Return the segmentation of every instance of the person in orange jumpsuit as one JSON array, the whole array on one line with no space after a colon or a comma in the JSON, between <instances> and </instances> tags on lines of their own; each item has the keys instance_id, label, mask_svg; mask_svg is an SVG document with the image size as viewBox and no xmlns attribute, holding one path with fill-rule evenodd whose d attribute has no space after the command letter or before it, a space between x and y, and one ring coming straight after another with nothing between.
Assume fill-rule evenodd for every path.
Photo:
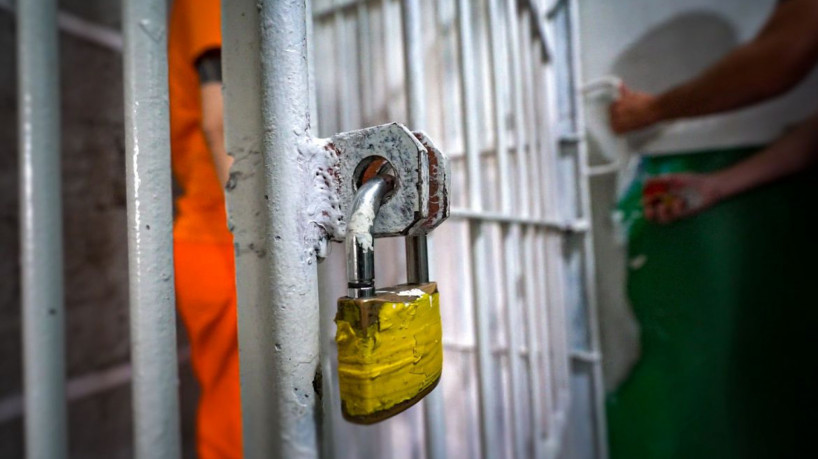
<instances>
[{"instance_id":1,"label":"person in orange jumpsuit","mask_svg":"<svg viewBox=\"0 0 818 459\"><path fill-rule=\"evenodd\" d=\"M200 386L200 397L196 419L197 453L200 459L241 457L241 421L234 256L232 236L227 227L223 186L227 180L231 160L225 153L223 132L220 53L221 43L220 0L175 0L171 12L168 50L171 135L173 175L182 192L175 203L174 250L177 307L189 335L193 369Z\"/></svg>"}]
</instances>

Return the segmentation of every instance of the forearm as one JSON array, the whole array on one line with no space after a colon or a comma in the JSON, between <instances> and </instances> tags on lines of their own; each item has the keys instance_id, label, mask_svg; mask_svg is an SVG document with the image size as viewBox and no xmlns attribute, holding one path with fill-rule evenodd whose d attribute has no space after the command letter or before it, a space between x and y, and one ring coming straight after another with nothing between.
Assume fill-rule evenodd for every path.
<instances>
[{"instance_id":1,"label":"forearm","mask_svg":"<svg viewBox=\"0 0 818 459\"><path fill-rule=\"evenodd\" d=\"M196 66L200 81L202 118L202 128L212 159L215 170L220 183L224 186L228 182L230 168L232 164L232 157L227 155L224 138L223 103L221 63L221 49L211 49L202 54L196 61Z\"/></svg>"},{"instance_id":2,"label":"forearm","mask_svg":"<svg viewBox=\"0 0 818 459\"><path fill-rule=\"evenodd\" d=\"M818 28L815 23L815 17L818 12L818 2L811 0L790 0L779 5L757 37L727 55L696 78L656 97L654 104L655 115L660 121L706 115L745 107L775 97L792 88L808 74L818 57Z\"/></svg>"},{"instance_id":3,"label":"forearm","mask_svg":"<svg viewBox=\"0 0 818 459\"><path fill-rule=\"evenodd\" d=\"M766 184L796 173L818 163L818 115L814 115L795 129L784 136L762 152L727 169L718 172L713 175L713 182L717 187L722 198L726 198L739 194L752 188Z\"/></svg>"},{"instance_id":4,"label":"forearm","mask_svg":"<svg viewBox=\"0 0 818 459\"><path fill-rule=\"evenodd\" d=\"M777 74L778 69L770 69L770 52L764 49L759 49L755 46L748 45L734 51L698 77L665 93L658 95L655 101L655 110L660 120L669 120L707 115L736 109L751 105L775 96L789 88L794 79Z\"/></svg>"}]
</instances>

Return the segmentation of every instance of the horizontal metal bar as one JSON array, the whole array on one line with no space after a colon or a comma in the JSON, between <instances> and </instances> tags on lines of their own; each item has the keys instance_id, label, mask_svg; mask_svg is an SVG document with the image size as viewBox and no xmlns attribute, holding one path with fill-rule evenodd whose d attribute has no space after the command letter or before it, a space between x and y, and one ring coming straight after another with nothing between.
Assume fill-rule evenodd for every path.
<instances>
[{"instance_id":1,"label":"horizontal metal bar","mask_svg":"<svg viewBox=\"0 0 818 459\"><path fill-rule=\"evenodd\" d=\"M63 11L57 11L57 22L59 29L71 35L89 42L117 52L122 52L122 34L116 30L85 19L71 13ZM0 0L0 10L15 12L14 2L10 0Z\"/></svg>"},{"instance_id":2,"label":"horizontal metal bar","mask_svg":"<svg viewBox=\"0 0 818 459\"><path fill-rule=\"evenodd\" d=\"M611 163L607 164L598 166L587 166L586 172L589 177L593 177L611 174L618 173L621 169L620 163Z\"/></svg>"},{"instance_id":3,"label":"horizontal metal bar","mask_svg":"<svg viewBox=\"0 0 818 459\"><path fill-rule=\"evenodd\" d=\"M586 138L582 134L575 132L565 132L560 134L558 138L558 142L565 144L574 144L582 142Z\"/></svg>"},{"instance_id":4,"label":"horizontal metal bar","mask_svg":"<svg viewBox=\"0 0 818 459\"><path fill-rule=\"evenodd\" d=\"M572 222L560 222L546 219L523 217L496 212L484 211L476 211L464 208L452 208L450 218L457 220L474 220L506 224L516 224L539 227L552 230L569 233L583 233L589 230L589 226L586 220L579 220Z\"/></svg>"},{"instance_id":5,"label":"horizontal metal bar","mask_svg":"<svg viewBox=\"0 0 818 459\"><path fill-rule=\"evenodd\" d=\"M584 363L588 363L595 364L601 361L601 356L599 353L579 350L573 350L569 352L572 360L579 361Z\"/></svg>"},{"instance_id":6,"label":"horizontal metal bar","mask_svg":"<svg viewBox=\"0 0 818 459\"><path fill-rule=\"evenodd\" d=\"M331 5L316 9L313 9L312 14L314 20L317 21L329 20L337 13L349 12L361 4L368 5L379 0L335 0Z\"/></svg>"},{"instance_id":7,"label":"horizontal metal bar","mask_svg":"<svg viewBox=\"0 0 818 459\"><path fill-rule=\"evenodd\" d=\"M475 344L451 342L443 342L444 350L461 353L474 353L477 349ZM512 352L509 346L492 346L490 352L494 355L510 355ZM527 346L521 346L515 354L526 359L530 354Z\"/></svg>"},{"instance_id":8,"label":"horizontal metal bar","mask_svg":"<svg viewBox=\"0 0 818 459\"><path fill-rule=\"evenodd\" d=\"M111 390L129 383L132 379L133 373L132 365L128 362L100 370L87 373L68 380L66 384L66 399L69 403L74 401L81 400L94 395ZM0 400L0 424L12 421L24 415L23 398L21 394L14 394ZM178 350L180 367L190 361L190 347L185 347Z\"/></svg>"}]
</instances>

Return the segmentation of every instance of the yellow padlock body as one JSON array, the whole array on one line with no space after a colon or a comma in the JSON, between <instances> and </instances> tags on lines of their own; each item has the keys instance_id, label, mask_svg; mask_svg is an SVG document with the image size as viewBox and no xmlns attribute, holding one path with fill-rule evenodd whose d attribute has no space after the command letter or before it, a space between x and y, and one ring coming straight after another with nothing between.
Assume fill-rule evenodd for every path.
<instances>
[{"instance_id":1,"label":"yellow padlock body","mask_svg":"<svg viewBox=\"0 0 818 459\"><path fill-rule=\"evenodd\" d=\"M355 299L344 297L338 300L336 344L338 349L338 369L340 393L344 417L351 422L369 424L383 420L404 410L421 399L433 389L439 380L442 370L442 332L439 305L439 294L435 283L404 285L378 291L376 297Z\"/></svg>"}]
</instances>

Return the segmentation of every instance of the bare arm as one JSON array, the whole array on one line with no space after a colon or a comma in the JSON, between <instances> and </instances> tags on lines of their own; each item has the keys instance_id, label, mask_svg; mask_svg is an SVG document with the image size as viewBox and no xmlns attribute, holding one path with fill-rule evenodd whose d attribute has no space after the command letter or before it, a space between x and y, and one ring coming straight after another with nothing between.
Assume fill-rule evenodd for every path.
<instances>
[{"instance_id":1,"label":"bare arm","mask_svg":"<svg viewBox=\"0 0 818 459\"><path fill-rule=\"evenodd\" d=\"M725 198L741 193L755 187L760 186L811 167L818 162L818 115L813 115L795 129L758 154L725 170L713 174L713 181L717 185L720 195Z\"/></svg>"},{"instance_id":2,"label":"bare arm","mask_svg":"<svg viewBox=\"0 0 818 459\"><path fill-rule=\"evenodd\" d=\"M657 122L688 117L700 116L737 109L775 97L792 88L808 74L818 58L818 0L789 0L779 4L759 34L750 42L737 48L697 77L665 93L655 96L623 89L622 98L611 106L611 121L614 131L621 133L649 126Z\"/></svg>"},{"instance_id":3,"label":"bare arm","mask_svg":"<svg viewBox=\"0 0 818 459\"><path fill-rule=\"evenodd\" d=\"M644 198L645 215L648 219L665 223L697 213L725 199L796 173L818 164L818 113L809 118L795 129L761 152L733 166L711 174L674 174L656 177L646 184L646 190L650 188L667 189L667 194L662 193L651 195L646 194Z\"/></svg>"},{"instance_id":4,"label":"bare arm","mask_svg":"<svg viewBox=\"0 0 818 459\"><path fill-rule=\"evenodd\" d=\"M200 78L202 118L202 127L213 161L216 172L221 184L225 185L229 178L229 173L233 158L227 155L224 136L223 103L221 73L220 68L221 64L220 53L215 51L202 56L197 63Z\"/></svg>"}]
</instances>

